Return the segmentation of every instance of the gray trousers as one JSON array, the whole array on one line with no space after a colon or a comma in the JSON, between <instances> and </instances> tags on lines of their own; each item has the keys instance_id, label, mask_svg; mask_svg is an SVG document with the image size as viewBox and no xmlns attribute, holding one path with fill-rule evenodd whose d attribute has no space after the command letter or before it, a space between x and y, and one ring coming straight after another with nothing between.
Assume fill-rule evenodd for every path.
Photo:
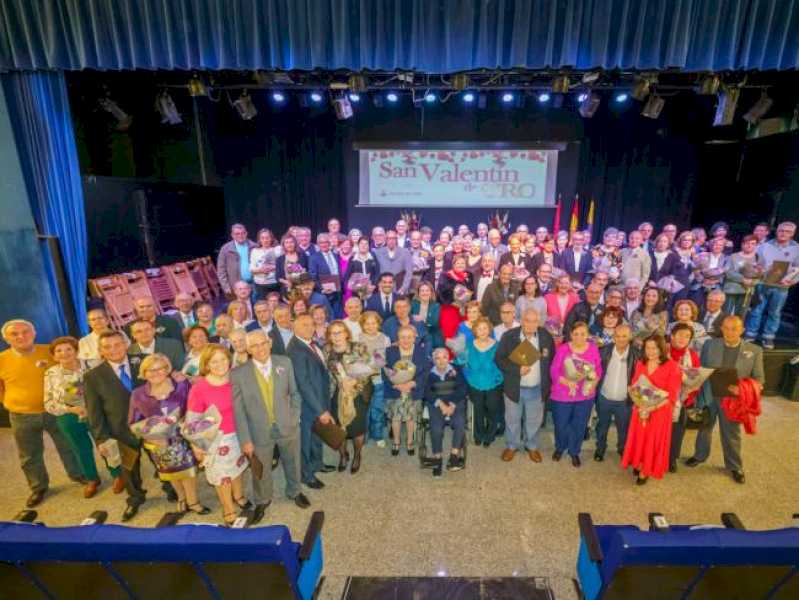
<instances>
[{"instance_id":1,"label":"gray trousers","mask_svg":"<svg viewBox=\"0 0 799 600\"><path fill-rule=\"evenodd\" d=\"M280 449L280 460L286 481L285 496L293 500L300 492L300 433L298 429L294 436L286 437L280 437L277 428L272 427L272 440L264 445L255 445L255 453L264 465L263 478L259 480L252 475L253 499L256 504L263 504L272 500L273 494L273 486L271 465L275 445Z\"/></svg>"},{"instance_id":2,"label":"gray trousers","mask_svg":"<svg viewBox=\"0 0 799 600\"><path fill-rule=\"evenodd\" d=\"M82 478L82 472L76 457L73 453L68 441L57 425L56 418L48 413L25 414L21 413L9 413L11 427L17 447L21 467L32 492L48 490L49 478L44 459L44 432L47 431L54 443L69 478L77 481Z\"/></svg>"},{"instance_id":3,"label":"gray trousers","mask_svg":"<svg viewBox=\"0 0 799 600\"><path fill-rule=\"evenodd\" d=\"M713 432L717 419L719 424L725 468L731 471L743 471L741 455L741 423L729 421L720 406L719 399L715 398L708 405L711 416L711 425L707 428L699 431L697 435L694 454L696 460L702 462L706 461L710 453Z\"/></svg>"}]
</instances>

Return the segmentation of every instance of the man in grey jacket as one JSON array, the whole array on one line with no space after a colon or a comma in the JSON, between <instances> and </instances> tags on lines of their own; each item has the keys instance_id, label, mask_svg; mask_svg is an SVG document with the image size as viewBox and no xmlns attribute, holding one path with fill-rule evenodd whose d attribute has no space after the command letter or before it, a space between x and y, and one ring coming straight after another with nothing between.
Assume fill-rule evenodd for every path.
<instances>
[{"instance_id":1,"label":"man in grey jacket","mask_svg":"<svg viewBox=\"0 0 799 600\"><path fill-rule=\"evenodd\" d=\"M247 349L253 359L234 369L230 377L233 389L236 430L243 453L252 460L255 454L261 461L270 461L277 445L286 481L286 496L294 501L299 508L307 508L311 504L300 490L300 424L301 398L297 388L291 361L285 356L271 355L272 341L261 329L247 333ZM271 468L267 462L260 480L253 474L252 485L256 507L252 522L256 523L262 519L266 508L272 503L273 485Z\"/></svg>"},{"instance_id":2,"label":"man in grey jacket","mask_svg":"<svg viewBox=\"0 0 799 600\"><path fill-rule=\"evenodd\" d=\"M252 276L249 264L249 251L257 245L248 238L245 226L237 222L231 228L231 240L222 246L218 255L216 268L219 281L225 294L232 299L234 284L239 281L252 282Z\"/></svg>"},{"instance_id":3,"label":"man in grey jacket","mask_svg":"<svg viewBox=\"0 0 799 600\"><path fill-rule=\"evenodd\" d=\"M376 248L373 252L377 260L380 273L390 273L395 276L395 280L400 279L399 274L403 272L402 282L396 292L402 295L406 294L411 282L413 270L412 254L406 249L398 246L398 236L396 231L389 230L386 235L386 247Z\"/></svg>"}]
</instances>

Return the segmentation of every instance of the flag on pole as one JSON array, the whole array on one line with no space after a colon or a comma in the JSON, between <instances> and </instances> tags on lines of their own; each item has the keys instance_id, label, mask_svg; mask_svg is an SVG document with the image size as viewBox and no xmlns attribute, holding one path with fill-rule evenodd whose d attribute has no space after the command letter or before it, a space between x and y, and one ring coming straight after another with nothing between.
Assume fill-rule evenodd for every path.
<instances>
[{"instance_id":1,"label":"flag on pole","mask_svg":"<svg viewBox=\"0 0 799 600\"><path fill-rule=\"evenodd\" d=\"M573 233L578 229L579 211L579 195L576 193L572 208L569 229L569 233Z\"/></svg>"},{"instance_id":2,"label":"flag on pole","mask_svg":"<svg viewBox=\"0 0 799 600\"><path fill-rule=\"evenodd\" d=\"M553 225L553 229L552 233L555 237L560 229L562 202L561 195L558 193L558 200L556 206L556 208Z\"/></svg>"},{"instance_id":3,"label":"flag on pole","mask_svg":"<svg viewBox=\"0 0 799 600\"><path fill-rule=\"evenodd\" d=\"M586 227L589 232L593 233L593 229L595 210L595 202L593 196L590 201L587 219L587 223Z\"/></svg>"}]
</instances>

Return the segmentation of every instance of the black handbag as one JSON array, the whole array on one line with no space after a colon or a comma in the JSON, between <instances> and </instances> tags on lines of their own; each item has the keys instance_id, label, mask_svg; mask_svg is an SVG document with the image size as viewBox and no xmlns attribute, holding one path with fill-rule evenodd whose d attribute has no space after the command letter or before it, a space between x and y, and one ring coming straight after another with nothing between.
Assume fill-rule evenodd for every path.
<instances>
[{"instance_id":1,"label":"black handbag","mask_svg":"<svg viewBox=\"0 0 799 600\"><path fill-rule=\"evenodd\" d=\"M708 407L691 407L683 409L684 419L684 425L686 429L693 430L702 430L710 427L712 423L711 413Z\"/></svg>"}]
</instances>

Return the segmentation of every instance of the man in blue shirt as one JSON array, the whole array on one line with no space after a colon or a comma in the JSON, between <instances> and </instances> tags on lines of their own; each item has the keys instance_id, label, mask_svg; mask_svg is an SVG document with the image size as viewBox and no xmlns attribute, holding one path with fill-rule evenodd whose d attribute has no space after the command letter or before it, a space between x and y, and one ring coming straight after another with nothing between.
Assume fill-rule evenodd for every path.
<instances>
[{"instance_id":1,"label":"man in blue shirt","mask_svg":"<svg viewBox=\"0 0 799 600\"><path fill-rule=\"evenodd\" d=\"M252 282L252 275L250 269L249 252L256 244L247 238L247 231L244 225L237 223L231 227L231 240L221 247L217 261L217 275L221 286L226 295L232 298L233 294L233 285L238 281Z\"/></svg>"}]
</instances>

